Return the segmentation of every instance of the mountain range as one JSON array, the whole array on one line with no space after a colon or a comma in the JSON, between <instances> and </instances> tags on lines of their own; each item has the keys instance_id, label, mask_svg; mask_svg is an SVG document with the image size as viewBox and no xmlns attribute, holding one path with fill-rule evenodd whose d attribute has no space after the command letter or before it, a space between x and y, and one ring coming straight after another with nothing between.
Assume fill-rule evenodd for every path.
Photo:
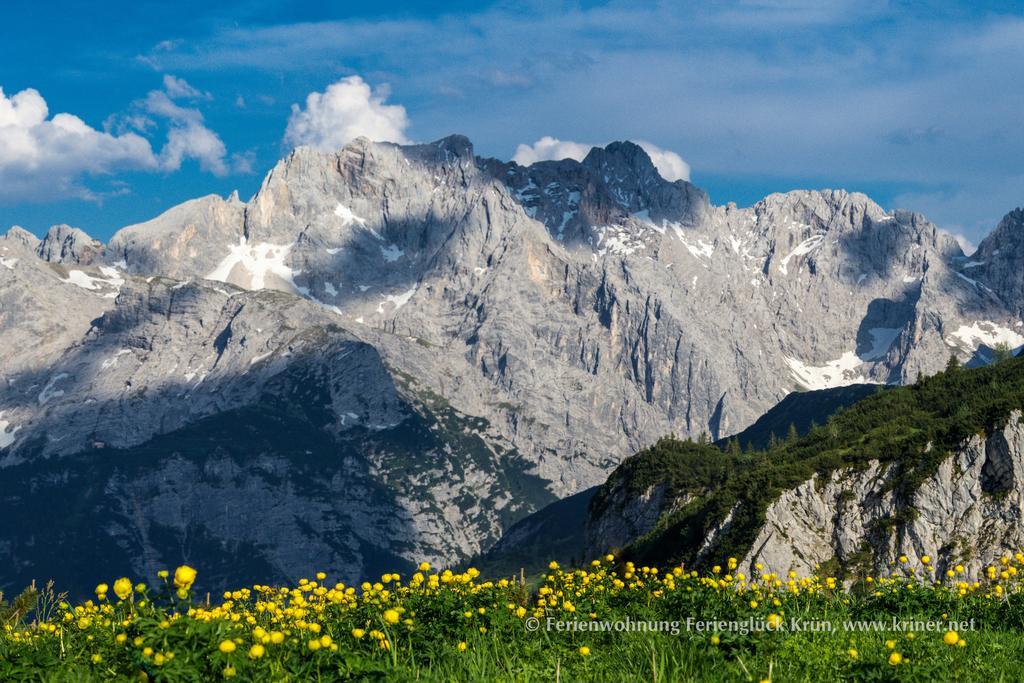
<instances>
[{"instance_id":1,"label":"mountain range","mask_svg":"<svg viewBox=\"0 0 1024 683\"><path fill-rule=\"evenodd\" d=\"M1024 347L1024 210L1011 211L972 255L918 213L885 210L861 194L830 190L773 194L751 207L714 206L704 191L685 181L665 182L641 147L625 141L594 149L583 159L520 165L476 157L467 138L452 136L430 144L401 146L358 139L333 154L298 147L272 169L250 201L209 196L184 203L147 222L122 228L105 245L73 227L55 225L42 240L15 226L0 241L0 529L0 554L11 559L0 586L7 589L49 573L71 585L98 572L147 575L181 560L205 567L208 582L291 579L322 567L350 579L421 560L450 565L489 548L513 523L545 505L600 485L621 460L668 434L723 439L748 427L791 392L869 383L902 385L939 371L952 353L972 367L987 364L999 349Z\"/></svg>"}]
</instances>

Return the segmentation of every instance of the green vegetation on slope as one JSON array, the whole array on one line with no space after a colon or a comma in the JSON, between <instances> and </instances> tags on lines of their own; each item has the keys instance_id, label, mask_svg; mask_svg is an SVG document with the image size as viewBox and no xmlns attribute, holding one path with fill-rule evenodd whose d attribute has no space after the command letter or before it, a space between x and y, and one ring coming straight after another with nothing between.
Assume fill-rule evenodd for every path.
<instances>
[{"instance_id":1,"label":"green vegetation on slope","mask_svg":"<svg viewBox=\"0 0 1024 683\"><path fill-rule=\"evenodd\" d=\"M761 527L767 507L784 491L807 481L815 474L826 475L838 469L864 467L874 459L897 467L892 486L903 494L911 494L965 438L1004 425L1011 412L1024 406L1024 358L1011 358L985 368L965 369L952 362L946 371L920 380L915 385L883 391L837 413L805 436L778 442L765 449L743 452L668 438L626 460L608 479L590 505L591 516L603 513L618 490L635 496L655 484L666 484L675 496L697 491L702 493L682 508L662 519L654 530L625 549L625 555L639 562L658 564L681 562L700 565L695 552L708 533L732 512L732 523L718 538L712 555L745 555ZM914 514L908 508L901 514Z\"/></svg>"},{"instance_id":2,"label":"green vegetation on slope","mask_svg":"<svg viewBox=\"0 0 1024 683\"><path fill-rule=\"evenodd\" d=\"M811 391L794 391L764 414L753 424L737 434L720 440L715 444L726 448L733 447L731 442L744 449L765 449L775 440L789 436L794 432L799 435L805 435L815 426L824 422L832 415L874 394L887 389L887 385L856 384Z\"/></svg>"}]
</instances>

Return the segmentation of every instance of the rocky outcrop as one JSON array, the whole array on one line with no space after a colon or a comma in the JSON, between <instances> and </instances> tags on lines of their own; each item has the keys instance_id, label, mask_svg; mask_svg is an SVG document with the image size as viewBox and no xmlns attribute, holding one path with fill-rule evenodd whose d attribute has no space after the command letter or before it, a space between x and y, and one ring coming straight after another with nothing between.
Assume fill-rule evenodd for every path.
<instances>
[{"instance_id":1,"label":"rocky outcrop","mask_svg":"<svg viewBox=\"0 0 1024 683\"><path fill-rule=\"evenodd\" d=\"M61 224L51 227L37 247L37 253L40 258L48 262L78 265L90 265L99 260L103 252L104 245L99 241L92 238L80 229Z\"/></svg>"},{"instance_id":2,"label":"rocky outcrop","mask_svg":"<svg viewBox=\"0 0 1024 683\"><path fill-rule=\"evenodd\" d=\"M253 579L293 580L308 571L312 563L348 580L426 559L441 566L496 541L500 529L553 498L522 456L481 418L461 414L411 378L387 367L376 348L339 325L336 315L300 297L273 291L248 291L217 282L134 276L108 267L73 269L36 259L26 248L3 244L1 328L10 343L1 347L5 401L0 412L0 504L6 512L0 526L0 551L9 561L1 584L6 589L45 575L63 579L65 588L81 591L85 577L130 569L141 576L185 560L208 568L212 588L236 581L235 570ZM76 553L76 568L63 567L55 551ZM37 541L45 523L46 545Z\"/></svg>"},{"instance_id":3,"label":"rocky outcrop","mask_svg":"<svg viewBox=\"0 0 1024 683\"><path fill-rule=\"evenodd\" d=\"M610 506L606 507L586 525L586 547L594 554L603 550L623 548L653 530L661 518L681 508L693 499L693 494L673 495L666 483L656 483L650 485L637 495L626 495L622 488L607 493L607 499L613 502Z\"/></svg>"},{"instance_id":4,"label":"rocky outcrop","mask_svg":"<svg viewBox=\"0 0 1024 683\"><path fill-rule=\"evenodd\" d=\"M962 268L982 282L1004 301L1008 302L1018 316L1024 316L1024 273L1020 267L1019 259L1024 250L1024 208L1018 208L1005 216L993 232L982 241L973 255L966 259Z\"/></svg>"},{"instance_id":5,"label":"rocky outcrop","mask_svg":"<svg viewBox=\"0 0 1024 683\"><path fill-rule=\"evenodd\" d=\"M1024 423L1019 410L1012 413L1005 427L988 435L972 437L941 463L936 471L908 496L890 489L893 468L875 463L863 470L839 470L823 480L815 478L786 493L768 508L764 525L742 565L762 564L766 571L784 573L791 569L806 574L834 560L841 566L873 572L887 572L900 556L906 556L918 567L922 556L933 558L940 573L961 563L973 574L995 558L1018 552L1024 545Z\"/></svg>"},{"instance_id":6,"label":"rocky outcrop","mask_svg":"<svg viewBox=\"0 0 1024 683\"><path fill-rule=\"evenodd\" d=\"M22 248L35 252L40 244L40 239L30 232L21 227L15 225L10 228L3 238L4 243L17 244Z\"/></svg>"}]
</instances>

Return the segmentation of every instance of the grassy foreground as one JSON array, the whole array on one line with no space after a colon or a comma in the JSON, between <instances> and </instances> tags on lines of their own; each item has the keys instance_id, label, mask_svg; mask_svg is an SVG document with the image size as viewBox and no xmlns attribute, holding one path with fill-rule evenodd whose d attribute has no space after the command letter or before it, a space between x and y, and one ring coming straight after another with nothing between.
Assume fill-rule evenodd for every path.
<instances>
[{"instance_id":1,"label":"grassy foreground","mask_svg":"<svg viewBox=\"0 0 1024 683\"><path fill-rule=\"evenodd\" d=\"M226 593L218 602L197 601L192 589L197 573L189 567L161 573L151 587L125 578L97 586L97 598L73 607L47 589L0 607L0 681L212 680L323 681L349 679L475 681L500 680L746 681L893 680L1018 680L1024 655L1024 553L998 559L978 577L970 577L958 567L936 578L929 557L917 568L898 562L889 578L870 578L846 589L833 578L782 576L759 571L745 577L732 558L703 576L677 567L666 571L620 563L608 555L585 569L563 571L554 564L533 590L515 580L483 581L476 570L435 572L425 563L411 578L387 573L377 582L354 587L333 583L322 573L291 588L256 586Z\"/></svg>"}]
</instances>

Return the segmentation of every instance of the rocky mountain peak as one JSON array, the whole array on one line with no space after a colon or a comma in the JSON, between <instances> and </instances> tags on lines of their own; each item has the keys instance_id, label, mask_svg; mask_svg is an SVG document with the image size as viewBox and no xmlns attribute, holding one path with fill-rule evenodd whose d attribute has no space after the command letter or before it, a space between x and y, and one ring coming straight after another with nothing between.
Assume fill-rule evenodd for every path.
<instances>
[{"instance_id":1,"label":"rocky mountain peak","mask_svg":"<svg viewBox=\"0 0 1024 683\"><path fill-rule=\"evenodd\" d=\"M449 163L455 160L464 161L472 161L474 157L474 151L472 143L465 135L453 134L436 141L426 144L404 146L403 151L408 156L419 156L426 159L430 159L440 163Z\"/></svg>"},{"instance_id":2,"label":"rocky mountain peak","mask_svg":"<svg viewBox=\"0 0 1024 683\"><path fill-rule=\"evenodd\" d=\"M1021 265L1024 260L1024 208L1017 208L1009 213L1001 220L996 229L979 244L978 248L970 257L966 258L962 268L974 277L980 280L1003 299L1015 306L1018 315L1024 316L1024 269Z\"/></svg>"},{"instance_id":3,"label":"rocky mountain peak","mask_svg":"<svg viewBox=\"0 0 1024 683\"><path fill-rule=\"evenodd\" d=\"M1024 254L1024 208L1017 208L1005 215L994 230L981 242L972 257L988 257L998 252L1001 254L1007 251L1017 250Z\"/></svg>"},{"instance_id":4,"label":"rocky mountain peak","mask_svg":"<svg viewBox=\"0 0 1024 683\"><path fill-rule=\"evenodd\" d=\"M63 224L52 226L37 247L39 257L48 262L84 265L88 265L98 261L102 254L103 244L98 240L94 239L82 230Z\"/></svg>"},{"instance_id":5,"label":"rocky mountain peak","mask_svg":"<svg viewBox=\"0 0 1024 683\"><path fill-rule=\"evenodd\" d=\"M793 221L805 225L814 230L825 232L836 230L858 230L872 223L880 223L893 220L893 216L864 194L842 190L823 189L819 190L796 190L785 193L773 193L754 205L753 209L760 222Z\"/></svg>"},{"instance_id":6,"label":"rocky mountain peak","mask_svg":"<svg viewBox=\"0 0 1024 683\"><path fill-rule=\"evenodd\" d=\"M585 167L591 169L596 173L612 178L624 179L630 177L642 186L650 186L660 177L649 155L639 145L627 140L611 142L603 148L599 147L592 148L581 163Z\"/></svg>"},{"instance_id":7,"label":"rocky mountain peak","mask_svg":"<svg viewBox=\"0 0 1024 683\"><path fill-rule=\"evenodd\" d=\"M4 239L10 242L15 243L34 252L38 249L40 242L39 238L32 233L20 226L15 225L10 227L4 237Z\"/></svg>"}]
</instances>

